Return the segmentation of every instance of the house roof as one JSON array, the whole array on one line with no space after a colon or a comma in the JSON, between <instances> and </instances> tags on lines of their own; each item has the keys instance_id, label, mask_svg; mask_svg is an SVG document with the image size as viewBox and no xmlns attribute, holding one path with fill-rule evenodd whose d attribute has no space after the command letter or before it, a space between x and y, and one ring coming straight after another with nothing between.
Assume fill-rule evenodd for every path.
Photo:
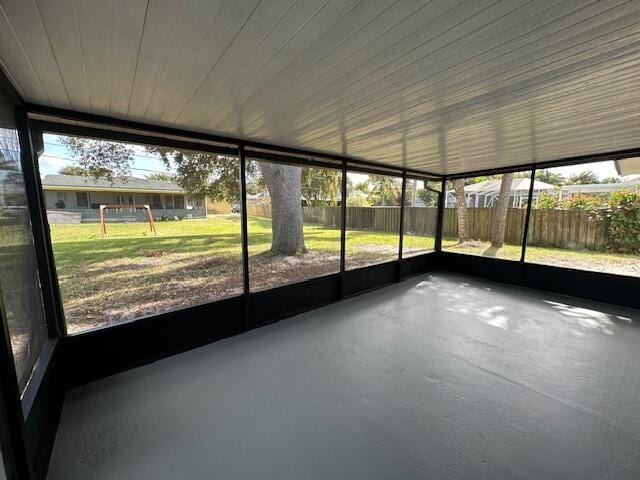
<instances>
[{"instance_id":1,"label":"house roof","mask_svg":"<svg viewBox=\"0 0 640 480\"><path fill-rule=\"evenodd\" d=\"M465 186L465 193L477 193L486 194L499 193L500 190L501 180L496 179L492 179ZM514 178L512 184L510 192L517 192L528 191L531 183L530 178ZM534 183L534 190L553 190L554 186L550 184L537 180Z\"/></svg>"},{"instance_id":2,"label":"house roof","mask_svg":"<svg viewBox=\"0 0 640 480\"><path fill-rule=\"evenodd\" d=\"M616 169L619 175L625 176L627 175L640 174L640 157L632 157L620 160L616 160L615 163Z\"/></svg>"},{"instance_id":3,"label":"house roof","mask_svg":"<svg viewBox=\"0 0 640 480\"><path fill-rule=\"evenodd\" d=\"M131 176L116 178L112 180L104 179L97 179L90 177L67 175L46 175L42 182L43 190L84 190L117 191L132 191L172 193L184 193L184 190L176 184L171 182L145 179Z\"/></svg>"},{"instance_id":4,"label":"house roof","mask_svg":"<svg viewBox=\"0 0 640 480\"><path fill-rule=\"evenodd\" d=\"M605 193L640 185L640 177L617 183L591 184L563 185L560 190L564 193L575 193L579 192L588 193Z\"/></svg>"}]
</instances>

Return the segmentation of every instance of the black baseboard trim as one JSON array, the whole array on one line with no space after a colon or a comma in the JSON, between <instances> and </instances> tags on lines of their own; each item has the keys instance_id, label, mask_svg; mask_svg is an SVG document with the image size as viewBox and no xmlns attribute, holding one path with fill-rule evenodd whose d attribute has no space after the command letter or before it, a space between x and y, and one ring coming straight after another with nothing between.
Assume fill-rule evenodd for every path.
<instances>
[{"instance_id":1,"label":"black baseboard trim","mask_svg":"<svg viewBox=\"0 0 640 480\"><path fill-rule=\"evenodd\" d=\"M551 266L499 259L446 252L440 252L436 261L437 269L476 276L499 282L567 295L617 305L634 308L640 308L640 278Z\"/></svg>"}]
</instances>

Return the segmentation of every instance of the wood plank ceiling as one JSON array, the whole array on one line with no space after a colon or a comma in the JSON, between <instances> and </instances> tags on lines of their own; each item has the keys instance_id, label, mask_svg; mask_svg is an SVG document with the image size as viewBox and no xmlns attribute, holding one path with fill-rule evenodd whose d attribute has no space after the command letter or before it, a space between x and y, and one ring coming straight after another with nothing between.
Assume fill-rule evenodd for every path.
<instances>
[{"instance_id":1,"label":"wood plank ceiling","mask_svg":"<svg viewBox=\"0 0 640 480\"><path fill-rule=\"evenodd\" d=\"M262 0L0 0L0 58L4 71L27 102L157 124L307 148L442 174L529 163L640 146L640 1L613 0L502 0Z\"/></svg>"}]
</instances>

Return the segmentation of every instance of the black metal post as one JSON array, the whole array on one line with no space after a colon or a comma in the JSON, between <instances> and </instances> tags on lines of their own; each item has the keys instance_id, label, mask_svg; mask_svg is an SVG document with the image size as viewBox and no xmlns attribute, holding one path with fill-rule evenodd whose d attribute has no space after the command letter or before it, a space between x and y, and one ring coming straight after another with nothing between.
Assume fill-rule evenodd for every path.
<instances>
[{"instance_id":1,"label":"black metal post","mask_svg":"<svg viewBox=\"0 0 640 480\"><path fill-rule=\"evenodd\" d=\"M341 169L342 173L341 182L341 226L340 249L340 291L341 297L344 297L344 279L346 267L346 236L347 204L347 164L346 160L343 160Z\"/></svg>"},{"instance_id":2,"label":"black metal post","mask_svg":"<svg viewBox=\"0 0 640 480\"><path fill-rule=\"evenodd\" d=\"M402 179L401 200L400 221L399 244L399 260L402 261L403 248L404 226L405 203L406 195L406 189L407 179L406 172L403 172Z\"/></svg>"},{"instance_id":3,"label":"black metal post","mask_svg":"<svg viewBox=\"0 0 640 480\"><path fill-rule=\"evenodd\" d=\"M521 255L520 263L524 267L526 251L528 236L530 218L531 214L533 194L534 190L536 169L534 166L531 171L531 181L529 190L528 195L527 207L525 217L523 232ZM524 268L523 269L522 273L524 276Z\"/></svg>"},{"instance_id":4,"label":"black metal post","mask_svg":"<svg viewBox=\"0 0 640 480\"><path fill-rule=\"evenodd\" d=\"M248 225L247 212L246 189L246 162L244 145L239 145L238 149L239 153L240 167L240 191L241 213L242 256L243 272L243 289L244 295L248 295L250 290L249 267L248 242Z\"/></svg>"},{"instance_id":5,"label":"black metal post","mask_svg":"<svg viewBox=\"0 0 640 480\"><path fill-rule=\"evenodd\" d=\"M52 250L48 220L45 213L46 207L42 191L41 182L37 166L37 158L42 144L40 132L35 133L36 139L32 136L26 111L21 108L16 108L16 124L18 129L21 154L21 162L32 227L33 237L39 276L41 281L41 289L48 333L49 338L55 338L66 334L66 329Z\"/></svg>"},{"instance_id":6,"label":"black metal post","mask_svg":"<svg viewBox=\"0 0 640 480\"><path fill-rule=\"evenodd\" d=\"M434 245L434 251L440 252L442 247L442 237L444 216L444 212L446 196L446 178L443 178L441 182L441 190L438 196L438 203L436 233Z\"/></svg>"}]
</instances>

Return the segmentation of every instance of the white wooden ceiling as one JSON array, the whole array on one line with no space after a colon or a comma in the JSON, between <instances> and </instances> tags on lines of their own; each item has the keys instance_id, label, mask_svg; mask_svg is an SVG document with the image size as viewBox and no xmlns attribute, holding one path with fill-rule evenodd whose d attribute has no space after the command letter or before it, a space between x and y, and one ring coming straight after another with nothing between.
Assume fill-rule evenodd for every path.
<instances>
[{"instance_id":1,"label":"white wooden ceiling","mask_svg":"<svg viewBox=\"0 0 640 480\"><path fill-rule=\"evenodd\" d=\"M636 147L640 146L640 1L527 0L430 0L0 0L0 58L4 71L27 102L206 132L216 133L341 154L438 173L455 173Z\"/></svg>"}]
</instances>

